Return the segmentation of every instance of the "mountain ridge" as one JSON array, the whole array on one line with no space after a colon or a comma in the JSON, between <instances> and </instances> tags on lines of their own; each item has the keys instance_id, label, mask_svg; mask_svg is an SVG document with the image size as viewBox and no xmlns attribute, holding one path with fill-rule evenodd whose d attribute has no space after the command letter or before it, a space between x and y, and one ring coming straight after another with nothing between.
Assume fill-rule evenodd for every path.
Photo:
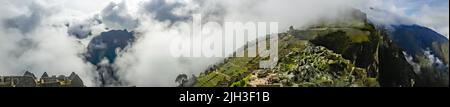
<instances>
[{"instance_id":1,"label":"mountain ridge","mask_svg":"<svg viewBox=\"0 0 450 107\"><path fill-rule=\"evenodd\" d=\"M363 16L344 21L337 21L340 23L334 23L324 22L303 30L297 30L292 27L287 32L279 33L279 50L280 59L275 69L260 69L256 66L258 61L262 59L258 57L254 58L229 58L202 73L195 79L196 83L191 86L197 87L213 87L217 86L226 87L236 87L258 86L269 87L273 86L280 87L284 86L315 87L371 87L375 86L390 87L436 86L448 86L448 78L447 82L430 85L423 84L432 81L443 81L440 79L430 79L431 75L425 75L417 74L414 70L414 66L409 63L407 57L404 53L406 49L390 38L393 38L388 29L377 27L367 20L364 13L354 9L354 16ZM328 56L318 56L314 53L303 52L307 49L317 49L331 55L339 55L343 57L331 61L350 62L342 65L351 69L333 69L330 71L322 68L326 68L335 65L320 61L326 61ZM301 77L302 73L311 72L302 68L307 68L322 69L320 70L313 70L316 75L304 76L299 79L306 79L309 81L289 81L292 80L299 80L291 77ZM306 60L311 56L316 56L311 59L316 60L320 62L310 62L306 64L296 62L292 63L288 60ZM338 85L338 79L331 79L327 77L346 78L342 80L347 80L349 75L351 79L345 84L354 84L352 85ZM354 69L358 69L359 74L341 75L328 75L329 73L338 72L354 72ZM292 52L297 53L299 52L308 57L299 57L303 55L291 55ZM319 65L310 66L309 63L316 63ZM264 84L253 85L257 81ZM323 81L329 81L328 84L322 84ZM311 85L297 85L307 83ZM310 78L315 78L316 76L320 77L312 80ZM296 85L288 85L290 84L298 84Z\"/></svg>"}]
</instances>

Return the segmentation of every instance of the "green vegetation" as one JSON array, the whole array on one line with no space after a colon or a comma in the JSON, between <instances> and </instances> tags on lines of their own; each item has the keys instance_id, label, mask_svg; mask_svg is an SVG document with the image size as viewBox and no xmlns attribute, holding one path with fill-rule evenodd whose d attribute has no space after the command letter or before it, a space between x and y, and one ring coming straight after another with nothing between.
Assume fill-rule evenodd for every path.
<instances>
[{"instance_id":1,"label":"green vegetation","mask_svg":"<svg viewBox=\"0 0 450 107\"><path fill-rule=\"evenodd\" d=\"M224 63L218 65L213 71L202 73L197 80L196 87L212 87L216 86L227 87L238 87L261 86L265 87L269 86L308 87L343 87L378 86L377 80L367 76L366 69L357 67L351 61L344 58L339 54L333 52L332 50L343 52L348 48L350 43L358 43L367 42L369 37L369 33L357 29L337 30L339 28L335 28L331 30L316 32L317 29L306 31L292 30L287 33L280 33L279 48L279 61L277 66L272 69L260 69L258 68L261 57L256 57L252 58L248 57L235 57L226 59ZM318 41L337 44L332 44L329 46L341 46L330 50L321 46L314 46L310 41ZM320 35L309 41L303 38L303 35L315 33ZM356 37L358 36L366 36L364 37ZM323 33L328 31L328 34Z\"/></svg>"},{"instance_id":2,"label":"green vegetation","mask_svg":"<svg viewBox=\"0 0 450 107\"><path fill-rule=\"evenodd\" d=\"M199 87L212 87L216 86L225 87L376 87L380 86L397 87L408 87L417 85L419 78L415 77L413 68L406 60L402 49L392 43L383 29L377 29L370 23L366 21L364 14L353 14L356 18L333 23L325 22L319 24L303 30L297 30L292 27L287 32L279 34L278 52L279 58L277 65L271 69L259 69L259 61L265 59L260 57L248 58L250 57L240 58L233 57L225 60L223 63L215 65L213 69L203 73L199 76L194 86ZM448 52L448 46L433 46ZM436 81L434 80L425 80L428 81Z\"/></svg>"}]
</instances>

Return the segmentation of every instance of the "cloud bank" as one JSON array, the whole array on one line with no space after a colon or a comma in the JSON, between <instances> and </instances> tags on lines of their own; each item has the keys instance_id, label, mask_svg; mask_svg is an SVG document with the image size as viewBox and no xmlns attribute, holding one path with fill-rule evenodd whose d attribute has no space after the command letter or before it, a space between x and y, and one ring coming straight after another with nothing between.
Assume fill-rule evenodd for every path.
<instances>
[{"instance_id":1,"label":"cloud bank","mask_svg":"<svg viewBox=\"0 0 450 107\"><path fill-rule=\"evenodd\" d=\"M432 29L449 38L449 0L366 0L363 6L357 6L363 10L367 13L369 18L376 23L384 25L389 25L410 24L415 24L431 28Z\"/></svg>"}]
</instances>

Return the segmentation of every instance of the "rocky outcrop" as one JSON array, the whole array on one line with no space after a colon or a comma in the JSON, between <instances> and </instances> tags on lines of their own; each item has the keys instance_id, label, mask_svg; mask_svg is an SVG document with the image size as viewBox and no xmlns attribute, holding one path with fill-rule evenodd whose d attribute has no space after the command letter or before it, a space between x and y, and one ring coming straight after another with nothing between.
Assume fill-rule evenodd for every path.
<instances>
[{"instance_id":1,"label":"rocky outcrop","mask_svg":"<svg viewBox=\"0 0 450 107\"><path fill-rule=\"evenodd\" d=\"M296 52L294 51L283 57L277 67L273 70L266 72L263 70L258 70L252 74L249 84L251 86L274 86L276 85L294 87L352 87L373 86L377 86L377 81L373 78L368 78L366 70L362 68L356 67L348 60L344 59L341 55L336 53L321 46L311 46L307 45L305 49L300 52Z\"/></svg>"}]
</instances>

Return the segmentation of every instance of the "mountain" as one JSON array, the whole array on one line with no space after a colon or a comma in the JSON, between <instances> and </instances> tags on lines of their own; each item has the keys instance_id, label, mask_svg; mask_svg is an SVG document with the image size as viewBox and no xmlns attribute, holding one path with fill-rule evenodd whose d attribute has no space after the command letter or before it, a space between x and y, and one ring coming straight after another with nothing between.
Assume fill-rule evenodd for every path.
<instances>
[{"instance_id":1,"label":"mountain","mask_svg":"<svg viewBox=\"0 0 450 107\"><path fill-rule=\"evenodd\" d=\"M106 32L102 32L100 35L93 38L88 45L88 50L86 54L86 60L88 61L97 67L97 70L100 76L98 79L100 80L102 86L107 85L116 85L121 84L121 82L116 74L115 70L114 69L110 64L114 63L118 53L125 49L125 48L133 43L135 39L135 37L132 32L130 32L126 30L111 30ZM110 62L104 63L100 62L104 59L106 59Z\"/></svg>"},{"instance_id":2,"label":"mountain","mask_svg":"<svg viewBox=\"0 0 450 107\"><path fill-rule=\"evenodd\" d=\"M264 69L258 68L259 63L263 58L259 57L229 58L200 74L196 80L195 87L212 87L216 86L227 87L247 87L251 86L272 87L357 87L402 87L425 86L424 83L435 80L415 72L415 66L409 62L408 54L403 54L411 49L403 47L404 44L399 44L400 39L391 39L393 36L391 30L377 27L366 19L366 15L358 10L353 10L348 15L353 18L348 18L336 21L330 21L324 20L308 28L300 30L291 27L289 31L278 34L280 38L279 43L279 60L275 68L269 69ZM446 48L439 44L449 40L432 37L431 42L431 46L438 47L439 51L445 52ZM430 86L448 86L448 79L446 84L433 84ZM429 40L426 36L419 40ZM411 44L416 45L412 42L405 42L405 44ZM436 75L427 75L430 76L438 76ZM247 51L244 48L243 52ZM417 49L423 52L424 50Z\"/></svg>"},{"instance_id":3,"label":"mountain","mask_svg":"<svg viewBox=\"0 0 450 107\"><path fill-rule=\"evenodd\" d=\"M133 32L129 32L126 30L110 30L112 31L102 32L100 35L93 38L88 45L88 50L86 58L88 61L95 65L99 63L104 58L108 59L110 62L114 62L117 55L116 50L117 49L123 50L123 49L134 41L134 39Z\"/></svg>"},{"instance_id":4,"label":"mountain","mask_svg":"<svg viewBox=\"0 0 450 107\"><path fill-rule=\"evenodd\" d=\"M405 54L409 58L409 63L415 66L415 71L418 76L417 78L421 80L416 83L420 86L448 86L448 76L449 50L449 43L447 38L440 34L428 28L422 26L416 25L398 25L396 26L388 27L389 34L389 38L397 45L405 50Z\"/></svg>"},{"instance_id":5,"label":"mountain","mask_svg":"<svg viewBox=\"0 0 450 107\"><path fill-rule=\"evenodd\" d=\"M425 51L429 51L445 63L448 64L448 43L449 45L448 39L444 36L428 28L422 26L416 25L397 25L390 29L389 36L391 40L392 40L406 51L408 55L415 56L418 54L423 56L424 52Z\"/></svg>"}]
</instances>

